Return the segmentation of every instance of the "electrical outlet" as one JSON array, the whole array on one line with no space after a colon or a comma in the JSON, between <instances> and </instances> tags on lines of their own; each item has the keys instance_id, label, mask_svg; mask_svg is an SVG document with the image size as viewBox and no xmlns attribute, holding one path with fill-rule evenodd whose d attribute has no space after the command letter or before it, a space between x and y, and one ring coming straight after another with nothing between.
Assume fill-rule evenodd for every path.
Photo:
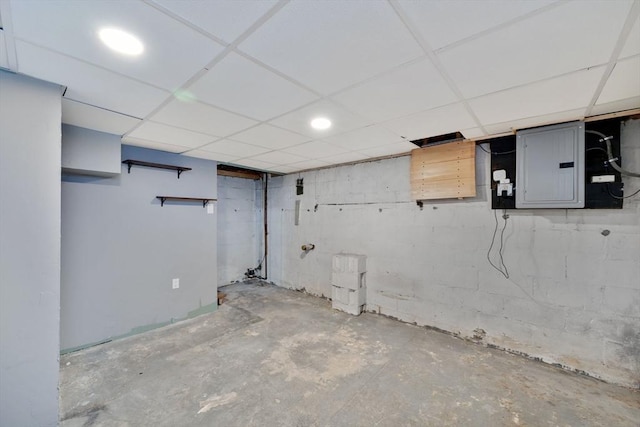
<instances>
[{"instance_id":1,"label":"electrical outlet","mask_svg":"<svg viewBox=\"0 0 640 427\"><path fill-rule=\"evenodd\" d=\"M179 284L179 278L174 278L172 281L172 288L174 289L178 289L180 285Z\"/></svg>"}]
</instances>

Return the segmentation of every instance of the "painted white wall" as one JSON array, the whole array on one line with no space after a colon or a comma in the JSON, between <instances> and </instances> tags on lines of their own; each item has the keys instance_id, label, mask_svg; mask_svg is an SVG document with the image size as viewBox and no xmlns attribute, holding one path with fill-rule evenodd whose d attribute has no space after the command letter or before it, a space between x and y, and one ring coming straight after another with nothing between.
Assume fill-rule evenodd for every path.
<instances>
[{"instance_id":1,"label":"painted white wall","mask_svg":"<svg viewBox=\"0 0 640 427\"><path fill-rule=\"evenodd\" d=\"M62 124L62 165L63 173L74 173L101 176L113 176L121 173L121 140L120 136L74 126Z\"/></svg>"},{"instance_id":2,"label":"painted white wall","mask_svg":"<svg viewBox=\"0 0 640 427\"><path fill-rule=\"evenodd\" d=\"M484 342L580 370L612 382L633 386L640 384L640 195L625 201L623 210L510 210L505 235L504 260L511 274L508 280L489 265L486 257L495 224L488 196L490 163L488 155L477 149L477 197L472 199L429 202L422 211L410 198L409 157L404 157L301 173L304 183L304 195L295 196L295 184L298 174L271 179L269 183L269 278L280 286L306 290L312 294L330 296L331 255L342 252L367 255L367 309L410 322L435 327L467 337L473 337L477 328L486 332ZM640 120L627 122L622 131L623 167L640 171ZM624 179L627 195L640 187L640 179ZM300 225L294 226L295 200L301 200ZM317 248L305 255L299 248L303 243L314 243Z\"/></svg>"},{"instance_id":3,"label":"painted white wall","mask_svg":"<svg viewBox=\"0 0 640 427\"><path fill-rule=\"evenodd\" d=\"M59 86L0 71L0 426L55 426L58 422L58 371L60 307L60 234L61 90Z\"/></svg>"},{"instance_id":4,"label":"painted white wall","mask_svg":"<svg viewBox=\"0 0 640 427\"><path fill-rule=\"evenodd\" d=\"M203 312L214 310L217 302L216 213L209 214L200 202L166 202L163 208L156 196L168 196L217 198L217 162L124 145L122 145L122 158L190 167L191 171L183 172L178 180L176 171L133 166L129 174L125 164L120 175L111 178L64 176L62 184L62 245L61 348L65 351L156 327ZM179 289L172 289L173 278L179 278Z\"/></svg>"},{"instance_id":5,"label":"painted white wall","mask_svg":"<svg viewBox=\"0 0 640 427\"><path fill-rule=\"evenodd\" d=\"M261 181L235 177L219 176L218 181L218 279L218 287L243 279L247 269L257 267L262 257L262 208Z\"/></svg>"}]
</instances>

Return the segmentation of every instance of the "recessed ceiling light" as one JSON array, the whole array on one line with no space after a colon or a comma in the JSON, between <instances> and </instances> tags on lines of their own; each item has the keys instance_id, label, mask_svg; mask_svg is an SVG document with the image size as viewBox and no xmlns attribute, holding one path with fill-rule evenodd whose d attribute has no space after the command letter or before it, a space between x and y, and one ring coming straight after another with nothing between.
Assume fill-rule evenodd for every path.
<instances>
[{"instance_id":1,"label":"recessed ceiling light","mask_svg":"<svg viewBox=\"0 0 640 427\"><path fill-rule=\"evenodd\" d=\"M322 117L318 117L318 118L313 119L310 124L315 129L320 130L324 130L329 128L332 124L330 120L326 118Z\"/></svg>"},{"instance_id":2,"label":"recessed ceiling light","mask_svg":"<svg viewBox=\"0 0 640 427\"><path fill-rule=\"evenodd\" d=\"M116 28L105 28L100 30L98 34L100 39L106 46L115 51L122 54L134 56L139 55L144 51L144 46L138 38L131 34Z\"/></svg>"}]
</instances>

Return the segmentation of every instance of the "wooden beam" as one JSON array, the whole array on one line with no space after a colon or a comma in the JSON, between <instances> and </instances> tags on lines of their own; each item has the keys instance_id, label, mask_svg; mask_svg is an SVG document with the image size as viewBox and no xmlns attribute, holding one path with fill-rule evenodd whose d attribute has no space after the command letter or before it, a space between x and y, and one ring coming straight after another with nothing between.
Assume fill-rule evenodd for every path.
<instances>
[{"instance_id":1,"label":"wooden beam","mask_svg":"<svg viewBox=\"0 0 640 427\"><path fill-rule=\"evenodd\" d=\"M603 120L620 117L635 116L640 114L640 109L631 109L633 110L628 110L617 112L599 115L593 116L588 117L583 120L586 122L590 122Z\"/></svg>"},{"instance_id":2,"label":"wooden beam","mask_svg":"<svg viewBox=\"0 0 640 427\"><path fill-rule=\"evenodd\" d=\"M237 171L218 169L217 174L223 176L225 176L241 178L257 180L261 179L262 174L260 172L248 171L241 171L237 170Z\"/></svg>"}]
</instances>

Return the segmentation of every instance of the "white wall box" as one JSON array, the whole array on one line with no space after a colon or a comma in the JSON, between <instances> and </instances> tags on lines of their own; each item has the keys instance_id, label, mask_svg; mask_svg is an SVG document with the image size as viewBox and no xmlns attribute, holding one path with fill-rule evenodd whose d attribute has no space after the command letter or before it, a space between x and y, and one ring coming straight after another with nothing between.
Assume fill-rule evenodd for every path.
<instances>
[{"instance_id":1,"label":"white wall box","mask_svg":"<svg viewBox=\"0 0 640 427\"><path fill-rule=\"evenodd\" d=\"M585 199L585 187L584 182L585 170L584 166L585 158L585 127L582 121L562 124L521 131L516 133L516 208L583 208Z\"/></svg>"}]
</instances>

